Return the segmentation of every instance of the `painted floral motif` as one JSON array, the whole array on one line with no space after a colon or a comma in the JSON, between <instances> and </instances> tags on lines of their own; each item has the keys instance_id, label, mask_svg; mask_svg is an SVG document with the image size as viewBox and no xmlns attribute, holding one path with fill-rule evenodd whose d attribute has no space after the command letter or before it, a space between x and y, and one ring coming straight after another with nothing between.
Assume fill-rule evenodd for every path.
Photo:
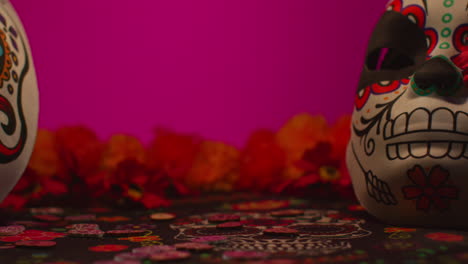
<instances>
[{"instance_id":1,"label":"painted floral motif","mask_svg":"<svg viewBox=\"0 0 468 264\"><path fill-rule=\"evenodd\" d=\"M287 226L296 222L296 221L288 219L289 220L283 219L282 219L262 218L254 218L250 219L242 220L241 223L242 224L246 226Z\"/></svg>"},{"instance_id":2,"label":"painted floral motif","mask_svg":"<svg viewBox=\"0 0 468 264\"><path fill-rule=\"evenodd\" d=\"M14 236L10 236L2 237L1 236L0 241L7 242L27 241L28 240L53 240L57 238L65 237L66 235L63 233L50 232L38 230L27 230L22 233Z\"/></svg>"},{"instance_id":3,"label":"painted floral motif","mask_svg":"<svg viewBox=\"0 0 468 264\"><path fill-rule=\"evenodd\" d=\"M131 219L127 217L121 216L112 216L108 217L101 217L97 218L97 221L110 222L117 222L130 221Z\"/></svg>"},{"instance_id":4,"label":"painted floral motif","mask_svg":"<svg viewBox=\"0 0 468 264\"><path fill-rule=\"evenodd\" d=\"M402 189L405 198L409 200L416 200L416 207L418 210L429 211L433 207L441 211L447 210L450 206L450 200L454 200L458 199L459 191L455 186L451 185L449 178L449 172L440 166L433 167L427 175L421 166L417 165L414 168L408 171L408 177L413 184L405 186Z\"/></svg>"},{"instance_id":5,"label":"painted floral motif","mask_svg":"<svg viewBox=\"0 0 468 264\"><path fill-rule=\"evenodd\" d=\"M142 242L155 241L159 241L163 240L159 237L161 236L138 236L134 237L127 237L117 239L119 240L124 240L132 242L138 242L136 243Z\"/></svg>"},{"instance_id":6,"label":"painted floral motif","mask_svg":"<svg viewBox=\"0 0 468 264\"><path fill-rule=\"evenodd\" d=\"M261 201L256 201L246 202L235 204L232 205L232 209L242 211L256 211L260 210L261 211L274 210L284 208L289 206L290 205L290 201L284 200L265 200Z\"/></svg>"},{"instance_id":7,"label":"painted floral motif","mask_svg":"<svg viewBox=\"0 0 468 264\"><path fill-rule=\"evenodd\" d=\"M116 226L115 229L124 230L130 230L128 229L135 230L146 230L155 229L156 227L157 226L153 224L141 223L139 224L125 224Z\"/></svg>"},{"instance_id":8,"label":"painted floral motif","mask_svg":"<svg viewBox=\"0 0 468 264\"><path fill-rule=\"evenodd\" d=\"M125 245L108 244L106 245L100 245L92 247L89 248L90 251L99 252L116 252L125 250L129 247Z\"/></svg>"},{"instance_id":9,"label":"painted floral motif","mask_svg":"<svg viewBox=\"0 0 468 264\"><path fill-rule=\"evenodd\" d=\"M358 204L354 204L356 205L352 205L348 206L348 210L351 211L355 211L353 212L360 211L365 211L366 209L362 206Z\"/></svg>"},{"instance_id":10,"label":"painted floral motif","mask_svg":"<svg viewBox=\"0 0 468 264\"><path fill-rule=\"evenodd\" d=\"M451 234L447 233L437 232L435 233L430 233L425 235L425 237L430 239L432 240L446 242L459 242L464 240L464 237L461 235Z\"/></svg>"},{"instance_id":11,"label":"painted floral motif","mask_svg":"<svg viewBox=\"0 0 468 264\"><path fill-rule=\"evenodd\" d=\"M0 88L4 86L4 82L10 80L11 76L11 72L10 72L13 65L11 57L11 51L7 41L7 36L4 31L0 31L0 42L2 54L0 57L0 59L2 62L3 67L1 68L0 79Z\"/></svg>"},{"instance_id":12,"label":"painted floral motif","mask_svg":"<svg viewBox=\"0 0 468 264\"><path fill-rule=\"evenodd\" d=\"M333 219L343 220L348 221L355 221L359 219L351 215L343 213L331 213L333 214L328 214L327 217L329 217Z\"/></svg>"},{"instance_id":13,"label":"painted floral motif","mask_svg":"<svg viewBox=\"0 0 468 264\"><path fill-rule=\"evenodd\" d=\"M179 218L181 219L177 219L173 224L179 226L187 225L191 225L196 224L202 222L202 219L200 218Z\"/></svg>"},{"instance_id":14,"label":"painted floral motif","mask_svg":"<svg viewBox=\"0 0 468 264\"><path fill-rule=\"evenodd\" d=\"M47 262L42 264L80 264L79 262L71 261L67 261L63 260L65 261L61 261Z\"/></svg>"},{"instance_id":15,"label":"painted floral motif","mask_svg":"<svg viewBox=\"0 0 468 264\"><path fill-rule=\"evenodd\" d=\"M416 230L415 228L411 228L395 227L386 227L388 228L384 228L384 232L386 233L390 233L405 232L415 232Z\"/></svg>"},{"instance_id":16,"label":"painted floral motif","mask_svg":"<svg viewBox=\"0 0 468 264\"><path fill-rule=\"evenodd\" d=\"M393 232L395 233L391 233L389 237L390 239L401 240L405 239L409 239L413 236L409 233L405 232Z\"/></svg>"}]
</instances>

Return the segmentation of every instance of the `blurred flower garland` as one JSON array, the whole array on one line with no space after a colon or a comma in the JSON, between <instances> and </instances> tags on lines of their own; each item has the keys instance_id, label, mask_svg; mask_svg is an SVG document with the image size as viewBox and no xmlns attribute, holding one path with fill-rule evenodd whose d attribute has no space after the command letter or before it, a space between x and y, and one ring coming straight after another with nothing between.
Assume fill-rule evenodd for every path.
<instances>
[{"instance_id":1,"label":"blurred flower garland","mask_svg":"<svg viewBox=\"0 0 468 264\"><path fill-rule=\"evenodd\" d=\"M167 129L156 128L154 140L146 147L135 137L122 134L113 135L107 142L101 142L93 131L83 126L63 127L55 131L39 130L34 151L25 173L8 197L1 203L0 207L17 209L32 206L58 205L76 207L109 206L116 207L135 207L154 208L170 205L170 199L183 196L240 191L270 194L286 194L321 199L354 198L350 180L345 163L345 149L350 136L350 116L344 116L330 127L323 117L300 114L289 120L279 131L259 130L252 134L243 148L239 149L221 142L206 140L195 135L176 133Z\"/></svg>"}]
</instances>

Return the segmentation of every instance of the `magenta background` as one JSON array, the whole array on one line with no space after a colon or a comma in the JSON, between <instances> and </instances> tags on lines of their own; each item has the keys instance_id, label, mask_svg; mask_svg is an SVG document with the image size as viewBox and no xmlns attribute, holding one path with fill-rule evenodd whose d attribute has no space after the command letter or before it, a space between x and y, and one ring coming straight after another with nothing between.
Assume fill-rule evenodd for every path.
<instances>
[{"instance_id":1,"label":"magenta background","mask_svg":"<svg viewBox=\"0 0 468 264\"><path fill-rule=\"evenodd\" d=\"M11 0L21 17L29 35L39 79L41 104L40 127L53 129L65 125L84 124L90 126L104 138L116 132L124 132L136 135L146 141L151 138L154 126L166 126L181 132L196 132L208 138L241 145L252 131L258 128L279 128L289 117L301 112L323 114L331 121L346 113L351 113L353 97L361 67L367 39L387 0L365 0L355 1L333 0L320 1L308 0L134 0Z\"/></svg>"}]
</instances>

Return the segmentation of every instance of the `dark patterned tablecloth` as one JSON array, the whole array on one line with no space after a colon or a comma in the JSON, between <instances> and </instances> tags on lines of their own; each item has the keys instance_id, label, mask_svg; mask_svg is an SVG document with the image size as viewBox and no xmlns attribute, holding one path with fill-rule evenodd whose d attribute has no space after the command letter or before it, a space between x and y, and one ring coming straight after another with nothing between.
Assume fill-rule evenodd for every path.
<instances>
[{"instance_id":1,"label":"dark patterned tablecloth","mask_svg":"<svg viewBox=\"0 0 468 264\"><path fill-rule=\"evenodd\" d=\"M66 209L61 213L62 208L36 208L20 213L2 212L0 234L0 264L30 264L49 263L60 264L110 263L152 263L160 263L143 256L140 260L122 261L125 257L143 247L158 249L157 245L168 245L214 238L213 249L197 252L192 252L190 257L177 263L374 263L468 263L468 233L464 231L405 227L387 225L371 217L358 205L342 201L311 201L289 198L263 198L240 195L228 197L212 197L200 199L191 199L175 201L172 207L159 210L135 210L117 211L104 208L76 209ZM105 235L101 237L78 237L70 236L70 230L82 223L97 224L98 229L104 232L112 230L143 230L138 234L118 237ZM214 220L218 214L240 223L242 227L232 228L220 228ZM19 241L56 241L55 247L23 247ZM174 214L176 218L169 220L152 220L151 214L163 212ZM272 234L263 231L273 228L286 228L294 230L291 234ZM19 228L15 234L7 232ZM25 226L24 231L18 225ZM17 227L5 228L12 225ZM110 262L98 262L106 260Z\"/></svg>"}]
</instances>

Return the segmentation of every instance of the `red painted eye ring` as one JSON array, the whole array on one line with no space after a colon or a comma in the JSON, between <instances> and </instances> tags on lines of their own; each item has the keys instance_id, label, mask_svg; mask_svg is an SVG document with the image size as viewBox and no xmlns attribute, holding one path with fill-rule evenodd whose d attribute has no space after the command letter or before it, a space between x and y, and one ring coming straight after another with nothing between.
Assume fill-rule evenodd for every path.
<instances>
[{"instance_id":1,"label":"red painted eye ring","mask_svg":"<svg viewBox=\"0 0 468 264\"><path fill-rule=\"evenodd\" d=\"M400 81L396 80L391 82L387 85L381 85L380 83L376 83L372 85L372 92L375 94L382 94L391 92L397 89L400 85Z\"/></svg>"},{"instance_id":2,"label":"red painted eye ring","mask_svg":"<svg viewBox=\"0 0 468 264\"><path fill-rule=\"evenodd\" d=\"M419 6L415 5L411 5L407 7L401 12L401 13L406 16L410 16L411 15L415 17L418 27L423 28L425 27L426 21L426 16L424 10L424 9Z\"/></svg>"},{"instance_id":3,"label":"red painted eye ring","mask_svg":"<svg viewBox=\"0 0 468 264\"><path fill-rule=\"evenodd\" d=\"M370 86L368 86L364 88L364 91L362 96L359 96L359 92L357 95L356 93L355 101L355 105L357 109L357 110L361 110L367 102L370 96L371 91Z\"/></svg>"},{"instance_id":4,"label":"red painted eye ring","mask_svg":"<svg viewBox=\"0 0 468 264\"><path fill-rule=\"evenodd\" d=\"M453 38L453 42L455 47L457 51L461 52L468 51L468 44L467 46L468 40L468 24L463 24L461 25L455 29L455 32ZM462 38L465 38L465 44L464 42Z\"/></svg>"},{"instance_id":5,"label":"red painted eye ring","mask_svg":"<svg viewBox=\"0 0 468 264\"><path fill-rule=\"evenodd\" d=\"M388 3L387 10L390 6L392 11L401 12L402 6L402 0L396 0L392 1L389 5Z\"/></svg>"},{"instance_id":6,"label":"red painted eye ring","mask_svg":"<svg viewBox=\"0 0 468 264\"><path fill-rule=\"evenodd\" d=\"M427 54L428 56L432 53L436 46L438 41L438 36L437 32L433 29L431 28L429 28L425 30L425 34L430 40L430 44L427 48Z\"/></svg>"}]
</instances>

